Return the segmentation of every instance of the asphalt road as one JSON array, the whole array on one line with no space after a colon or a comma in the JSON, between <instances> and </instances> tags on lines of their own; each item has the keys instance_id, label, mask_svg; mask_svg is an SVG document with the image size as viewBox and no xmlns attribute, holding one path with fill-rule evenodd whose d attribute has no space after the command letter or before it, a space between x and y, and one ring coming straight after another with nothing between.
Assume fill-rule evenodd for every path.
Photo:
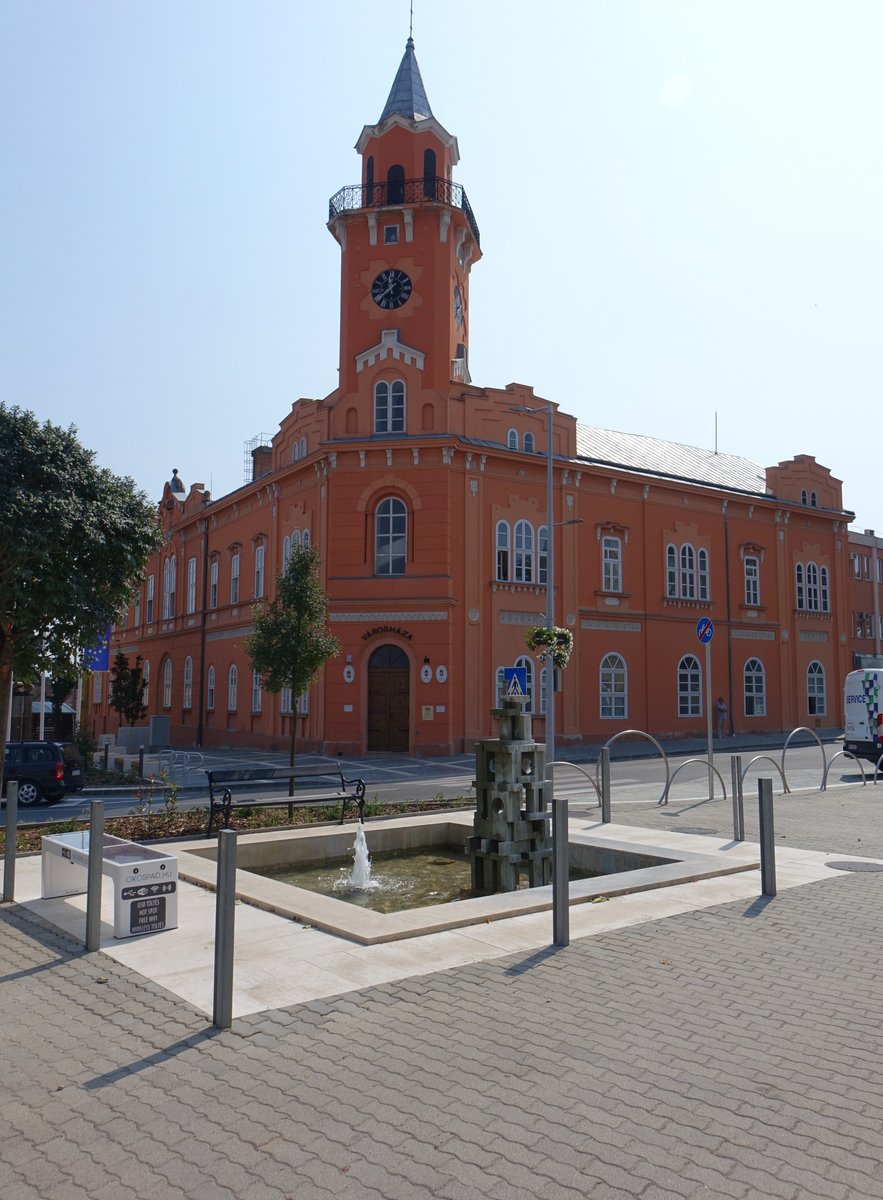
<instances>
[{"instance_id":1,"label":"asphalt road","mask_svg":"<svg viewBox=\"0 0 883 1200\"><path fill-rule=\"evenodd\" d=\"M367 800L391 803L469 794L474 777L474 756L464 755L440 759L423 759L394 755L374 755L345 760L346 777L365 779ZM618 806L655 808L666 784L665 763L657 757L615 759L611 765L611 795L614 814ZM145 803L132 791L94 789L70 796L55 804L19 810L19 823L64 822L87 815L91 799L104 799L106 817L128 815ZM286 765L286 755L243 751L206 752L202 764L185 775L179 771L174 778L180 785L178 808L184 810L208 804L205 769ZM691 754L669 754L670 790L668 808L709 804L707 762L690 762ZM785 770L791 791L816 790L821 788L825 760L830 763L839 747L835 742L822 749L818 745L789 747L785 756ZM556 791L565 794L573 807L597 806L594 762L586 760L556 767ZM756 780L762 776L773 778L775 793L781 792L782 749L771 747L758 751L740 749L742 770L748 768L744 785L745 795L756 794ZM731 752L715 752L713 763L721 778L715 780L714 803L723 802L731 793ZM839 757L830 769L828 784L851 782L861 785L860 767L853 761ZM316 755L304 755L298 760L305 770L337 765L339 760ZM865 765L869 785L872 778L872 767ZM155 798L154 811L162 807L161 797ZM6 823L4 805L0 825Z\"/></svg>"}]
</instances>

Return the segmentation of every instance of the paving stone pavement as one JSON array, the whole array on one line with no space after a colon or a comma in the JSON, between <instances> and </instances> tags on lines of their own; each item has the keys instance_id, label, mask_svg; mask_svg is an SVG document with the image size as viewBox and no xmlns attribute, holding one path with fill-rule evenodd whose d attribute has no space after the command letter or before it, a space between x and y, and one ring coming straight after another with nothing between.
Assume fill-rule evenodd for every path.
<instances>
[{"instance_id":1,"label":"paving stone pavement","mask_svg":"<svg viewBox=\"0 0 883 1200\"><path fill-rule=\"evenodd\" d=\"M101 953L91 954L19 905L0 907L0 1196L5 1200L234 1200L310 1200L314 1197L467 1200L701 1197L853 1198L883 1196L883 1087L881 1083L883 873L846 873L830 881L791 889L771 900L723 905L576 941L564 950L515 955L237 1020L232 1031L213 1031L203 1015ZM883 801L870 787L836 800L817 795L777 801L777 835L794 844L883 858ZM728 827L730 806L717 803L675 815L660 809L659 826Z\"/></svg>"}]
</instances>

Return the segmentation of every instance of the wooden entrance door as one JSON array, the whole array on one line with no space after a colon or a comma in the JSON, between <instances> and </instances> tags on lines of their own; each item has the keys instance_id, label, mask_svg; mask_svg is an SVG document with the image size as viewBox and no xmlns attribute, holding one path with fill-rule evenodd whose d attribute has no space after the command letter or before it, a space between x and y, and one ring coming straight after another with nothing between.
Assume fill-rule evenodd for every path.
<instances>
[{"instance_id":1,"label":"wooden entrance door","mask_svg":"<svg viewBox=\"0 0 883 1200\"><path fill-rule=\"evenodd\" d=\"M377 649L371 656L368 667L368 727L367 750L374 751L408 752L409 748L410 672L409 660L403 650L393 645L385 645Z\"/></svg>"}]
</instances>

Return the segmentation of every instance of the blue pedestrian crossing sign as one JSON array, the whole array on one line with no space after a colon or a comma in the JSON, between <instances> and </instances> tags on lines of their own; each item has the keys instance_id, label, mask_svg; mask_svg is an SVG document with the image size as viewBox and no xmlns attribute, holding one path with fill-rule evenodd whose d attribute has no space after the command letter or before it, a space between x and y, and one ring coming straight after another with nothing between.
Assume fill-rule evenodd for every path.
<instances>
[{"instance_id":1,"label":"blue pedestrian crossing sign","mask_svg":"<svg viewBox=\"0 0 883 1200\"><path fill-rule=\"evenodd\" d=\"M507 697L526 698L527 672L526 667L504 668L504 695Z\"/></svg>"}]
</instances>

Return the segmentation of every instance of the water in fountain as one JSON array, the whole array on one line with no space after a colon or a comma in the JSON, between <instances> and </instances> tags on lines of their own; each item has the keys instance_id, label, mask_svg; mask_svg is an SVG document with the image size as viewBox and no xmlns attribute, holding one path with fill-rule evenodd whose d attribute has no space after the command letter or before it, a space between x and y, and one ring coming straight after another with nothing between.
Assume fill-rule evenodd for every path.
<instances>
[{"instance_id":1,"label":"water in fountain","mask_svg":"<svg viewBox=\"0 0 883 1200\"><path fill-rule=\"evenodd\" d=\"M372 892L382 887L381 881L371 877L371 863L363 824L359 822L353 850L353 866L349 872L340 874L333 882L332 888L334 892L345 894Z\"/></svg>"}]
</instances>

